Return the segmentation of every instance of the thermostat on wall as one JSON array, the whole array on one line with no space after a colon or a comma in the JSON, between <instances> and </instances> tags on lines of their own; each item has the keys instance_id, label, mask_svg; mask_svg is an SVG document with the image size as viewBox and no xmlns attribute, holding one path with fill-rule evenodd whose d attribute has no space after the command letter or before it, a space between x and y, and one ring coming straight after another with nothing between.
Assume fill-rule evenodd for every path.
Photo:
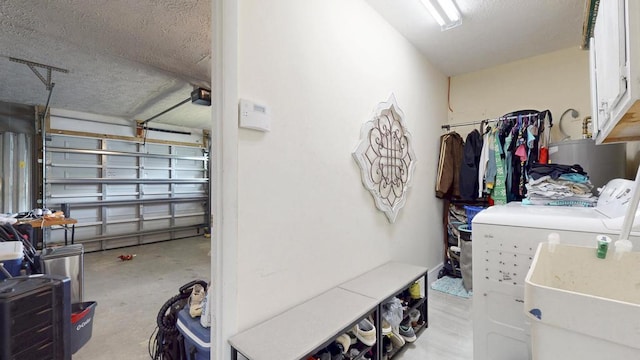
<instances>
[{"instance_id":1,"label":"thermostat on wall","mask_svg":"<svg viewBox=\"0 0 640 360\"><path fill-rule=\"evenodd\" d=\"M262 131L270 131L270 115L268 109L265 105L257 104L249 100L241 99L240 104L239 125L241 128L245 128Z\"/></svg>"}]
</instances>

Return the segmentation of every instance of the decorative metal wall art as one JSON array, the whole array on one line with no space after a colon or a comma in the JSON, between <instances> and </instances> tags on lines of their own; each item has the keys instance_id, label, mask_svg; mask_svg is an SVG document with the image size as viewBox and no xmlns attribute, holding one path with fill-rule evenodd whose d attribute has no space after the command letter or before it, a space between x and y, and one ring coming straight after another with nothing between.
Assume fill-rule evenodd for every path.
<instances>
[{"instance_id":1,"label":"decorative metal wall art","mask_svg":"<svg viewBox=\"0 0 640 360\"><path fill-rule=\"evenodd\" d=\"M406 127L402 110L397 105L395 97L392 93L388 100L379 104L375 110L372 119L364 124L361 129L360 142L353 154L355 159L361 170L362 180L364 187L371 192L378 209L385 213L390 223L394 222L400 209L404 206L408 189L411 184L416 161L413 149L411 136Z\"/></svg>"}]
</instances>

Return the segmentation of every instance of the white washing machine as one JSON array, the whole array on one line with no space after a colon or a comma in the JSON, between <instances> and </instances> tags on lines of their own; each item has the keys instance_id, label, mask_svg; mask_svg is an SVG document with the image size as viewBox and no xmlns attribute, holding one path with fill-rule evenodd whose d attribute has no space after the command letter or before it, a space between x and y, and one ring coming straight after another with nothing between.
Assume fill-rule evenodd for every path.
<instances>
[{"instance_id":1,"label":"white washing machine","mask_svg":"<svg viewBox=\"0 0 640 360\"><path fill-rule=\"evenodd\" d=\"M539 243L547 240L549 233L559 233L561 243L597 247L596 234L608 235L614 241L618 239L627 203L630 197L633 181L616 179L607 184L596 208L583 208L523 205L517 202L491 207L482 211L474 217L472 226L473 252L473 330L474 360L530 360L530 348L529 325L524 313L524 281ZM630 238L636 251L640 251L640 215L636 213L636 220ZM612 185L616 180L625 182Z\"/></svg>"}]
</instances>

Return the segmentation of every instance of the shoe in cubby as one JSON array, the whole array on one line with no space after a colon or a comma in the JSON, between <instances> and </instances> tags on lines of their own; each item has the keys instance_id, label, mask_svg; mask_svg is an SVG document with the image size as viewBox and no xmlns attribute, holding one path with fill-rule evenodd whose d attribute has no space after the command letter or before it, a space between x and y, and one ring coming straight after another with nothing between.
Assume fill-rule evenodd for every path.
<instances>
[{"instance_id":1,"label":"shoe in cubby","mask_svg":"<svg viewBox=\"0 0 640 360\"><path fill-rule=\"evenodd\" d=\"M381 332L382 330L382 335L387 335L391 333L392 329L391 325L384 319L382 321Z\"/></svg>"},{"instance_id":2,"label":"shoe in cubby","mask_svg":"<svg viewBox=\"0 0 640 360\"><path fill-rule=\"evenodd\" d=\"M418 326L418 322L421 316L420 310L416 309L414 309L409 312L409 318L411 322L411 326L415 328L416 327Z\"/></svg>"},{"instance_id":3,"label":"shoe in cubby","mask_svg":"<svg viewBox=\"0 0 640 360\"><path fill-rule=\"evenodd\" d=\"M350 336L345 333L336 338L336 342L341 349L343 354L345 354L348 352L349 348L351 345L351 340Z\"/></svg>"},{"instance_id":4,"label":"shoe in cubby","mask_svg":"<svg viewBox=\"0 0 640 360\"><path fill-rule=\"evenodd\" d=\"M389 336L384 336L383 339L383 350L385 355L389 353L393 350L393 345Z\"/></svg>"},{"instance_id":5,"label":"shoe in cubby","mask_svg":"<svg viewBox=\"0 0 640 360\"><path fill-rule=\"evenodd\" d=\"M401 335L394 329L389 335L386 335L389 337L394 348L398 349L405 345L405 341Z\"/></svg>"},{"instance_id":6,"label":"shoe in cubby","mask_svg":"<svg viewBox=\"0 0 640 360\"><path fill-rule=\"evenodd\" d=\"M353 331L360 342L368 346L373 346L376 341L376 329L374 325L367 319L363 319L358 323L354 326Z\"/></svg>"},{"instance_id":7,"label":"shoe in cubby","mask_svg":"<svg viewBox=\"0 0 640 360\"><path fill-rule=\"evenodd\" d=\"M415 342L417 338L413 329L408 321L403 322L405 323L400 324L398 333L406 342L411 343Z\"/></svg>"}]
</instances>

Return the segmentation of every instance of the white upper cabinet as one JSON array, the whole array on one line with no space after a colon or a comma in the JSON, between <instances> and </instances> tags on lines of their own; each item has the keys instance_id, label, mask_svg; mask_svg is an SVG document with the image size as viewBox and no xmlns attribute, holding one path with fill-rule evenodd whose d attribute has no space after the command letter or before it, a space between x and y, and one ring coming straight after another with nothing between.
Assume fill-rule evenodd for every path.
<instances>
[{"instance_id":1,"label":"white upper cabinet","mask_svg":"<svg viewBox=\"0 0 640 360\"><path fill-rule=\"evenodd\" d=\"M597 143L640 140L640 72L640 0L600 0L594 33L590 47L592 106L594 133Z\"/></svg>"}]
</instances>

